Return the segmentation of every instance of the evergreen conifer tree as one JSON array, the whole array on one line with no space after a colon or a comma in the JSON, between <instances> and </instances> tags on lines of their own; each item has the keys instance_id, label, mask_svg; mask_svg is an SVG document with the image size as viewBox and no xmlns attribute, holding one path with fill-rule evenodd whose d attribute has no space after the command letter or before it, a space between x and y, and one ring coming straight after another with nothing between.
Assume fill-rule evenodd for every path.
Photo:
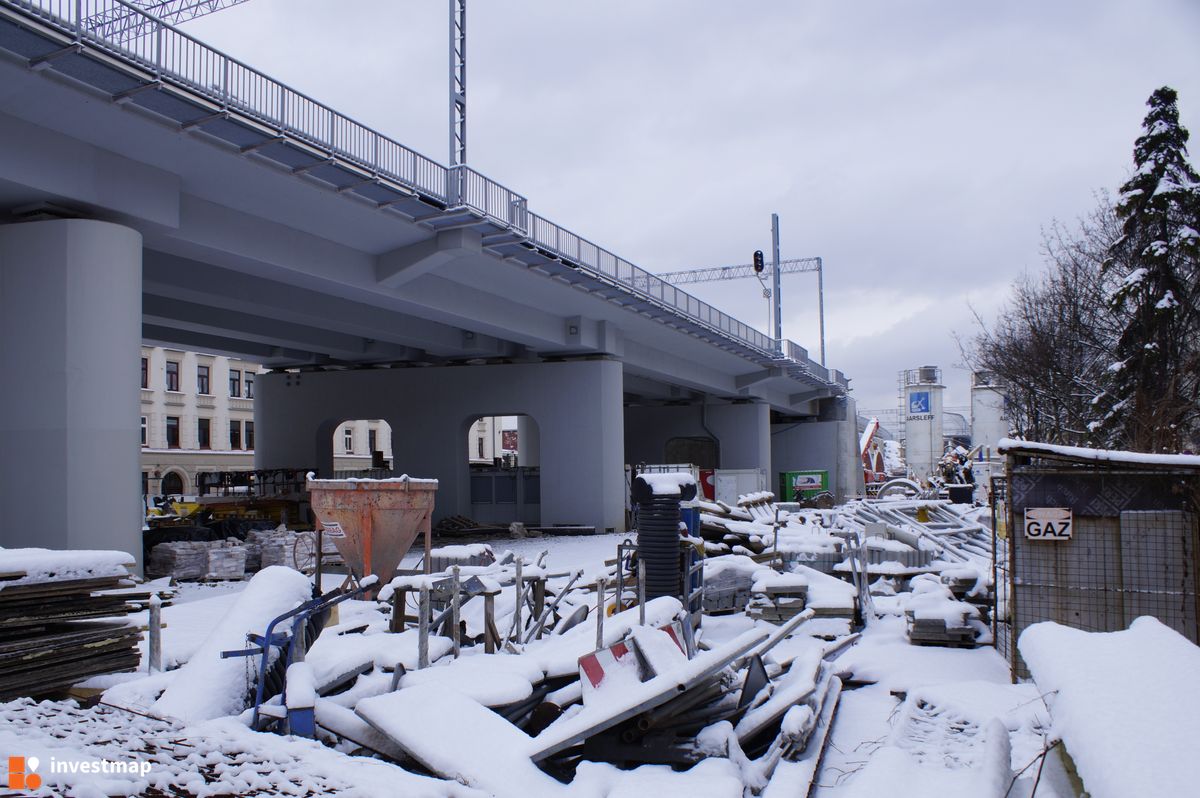
<instances>
[{"instance_id":1,"label":"evergreen conifer tree","mask_svg":"<svg viewBox=\"0 0 1200 798\"><path fill-rule=\"evenodd\" d=\"M1108 412L1095 427L1108 432L1110 444L1153 452L1195 449L1200 440L1200 180L1187 159L1188 131L1180 125L1175 90L1162 86L1150 96L1143 134L1135 141L1135 172L1122 187L1116 208L1123 232L1111 248L1104 269L1119 282L1110 299L1121 329L1102 404Z\"/></svg>"}]
</instances>

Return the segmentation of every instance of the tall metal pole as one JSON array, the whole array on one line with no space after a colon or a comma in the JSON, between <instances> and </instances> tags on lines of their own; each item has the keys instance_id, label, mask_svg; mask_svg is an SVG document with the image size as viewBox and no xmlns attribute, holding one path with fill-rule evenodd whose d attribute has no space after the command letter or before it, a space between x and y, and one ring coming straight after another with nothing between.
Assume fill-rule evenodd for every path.
<instances>
[{"instance_id":1,"label":"tall metal pole","mask_svg":"<svg viewBox=\"0 0 1200 798\"><path fill-rule=\"evenodd\" d=\"M467 155L466 146L466 0L449 0L450 23L449 34L449 66L450 70L449 97L449 165L452 169L466 164ZM460 176L456 170L451 173L448 188L449 200L456 205L461 199Z\"/></svg>"},{"instance_id":2,"label":"tall metal pole","mask_svg":"<svg viewBox=\"0 0 1200 798\"><path fill-rule=\"evenodd\" d=\"M782 352L781 294L780 250L779 239L779 223L778 214L772 213L772 239L774 314L774 334L777 349Z\"/></svg>"},{"instance_id":3,"label":"tall metal pole","mask_svg":"<svg viewBox=\"0 0 1200 798\"><path fill-rule=\"evenodd\" d=\"M817 261L818 289L819 313L820 362L822 366L826 366L826 355L825 322L823 292L823 259L818 256Z\"/></svg>"}]
</instances>

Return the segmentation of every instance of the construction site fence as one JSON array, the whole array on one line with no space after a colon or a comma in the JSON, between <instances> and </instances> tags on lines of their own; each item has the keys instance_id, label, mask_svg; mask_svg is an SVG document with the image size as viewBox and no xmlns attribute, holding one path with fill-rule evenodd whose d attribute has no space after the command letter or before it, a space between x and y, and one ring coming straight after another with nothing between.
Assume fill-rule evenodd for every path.
<instances>
[{"instance_id":1,"label":"construction site fence","mask_svg":"<svg viewBox=\"0 0 1200 798\"><path fill-rule=\"evenodd\" d=\"M996 647L1009 661L1016 678L1029 676L1017 648L1021 632L1037 622L1051 621L1093 633L1124 630L1138 617L1151 616L1200 645L1200 594L1197 574L1200 569L1200 521L1195 502L1200 493L1200 476L1131 470L1097 472L1071 467L1026 465L991 480L995 543L994 569L996 604L994 627ZM1072 537L1064 540L1032 539L1025 534L1024 513L1027 508L1061 507L1072 510Z\"/></svg>"}]
</instances>

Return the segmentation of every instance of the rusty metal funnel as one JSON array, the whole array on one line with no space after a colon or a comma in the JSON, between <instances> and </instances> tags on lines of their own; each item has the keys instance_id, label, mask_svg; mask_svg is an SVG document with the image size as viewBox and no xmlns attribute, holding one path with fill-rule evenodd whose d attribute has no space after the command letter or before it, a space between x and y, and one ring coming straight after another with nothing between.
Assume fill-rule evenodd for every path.
<instances>
[{"instance_id":1,"label":"rusty metal funnel","mask_svg":"<svg viewBox=\"0 0 1200 798\"><path fill-rule=\"evenodd\" d=\"M323 527L325 535L331 537L352 573L359 579L371 574L378 576L382 585L391 580L397 567L419 533L425 534L426 566L428 571L431 519L438 480L401 477L392 479L349 479L339 480L309 479L307 483L312 509Z\"/></svg>"}]
</instances>

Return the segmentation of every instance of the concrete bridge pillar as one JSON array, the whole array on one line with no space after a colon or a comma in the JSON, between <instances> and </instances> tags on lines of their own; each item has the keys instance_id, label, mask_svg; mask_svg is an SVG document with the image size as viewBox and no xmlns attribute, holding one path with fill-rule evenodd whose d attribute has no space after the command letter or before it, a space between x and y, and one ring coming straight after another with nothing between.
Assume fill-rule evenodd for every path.
<instances>
[{"instance_id":1,"label":"concrete bridge pillar","mask_svg":"<svg viewBox=\"0 0 1200 798\"><path fill-rule=\"evenodd\" d=\"M141 234L127 227L91 220L51 220L0 226L0 440L0 545L72 549L115 549L130 552L140 563L142 518L139 476L139 355L141 339Z\"/></svg>"},{"instance_id":2,"label":"concrete bridge pillar","mask_svg":"<svg viewBox=\"0 0 1200 798\"><path fill-rule=\"evenodd\" d=\"M864 475L858 451L858 438L856 405L853 399L846 397L820 399L817 417L805 421L775 425L772 432L774 446L772 490L777 490L778 474L783 472L816 470L828 472L830 490L839 502L864 493Z\"/></svg>"},{"instance_id":3,"label":"concrete bridge pillar","mask_svg":"<svg viewBox=\"0 0 1200 798\"><path fill-rule=\"evenodd\" d=\"M383 418L392 426L393 473L440 480L434 518L471 513L467 436L472 421L484 415L528 415L539 432L541 524L577 524L623 530L624 516L622 365L615 360L597 359L559 362L266 374L256 383L256 468L314 468L327 475L332 467L331 434L338 424L346 419Z\"/></svg>"},{"instance_id":4,"label":"concrete bridge pillar","mask_svg":"<svg viewBox=\"0 0 1200 798\"><path fill-rule=\"evenodd\" d=\"M540 432L536 423L526 416L519 416L517 420L518 464L523 467L540 467Z\"/></svg>"},{"instance_id":5,"label":"concrete bridge pillar","mask_svg":"<svg viewBox=\"0 0 1200 798\"><path fill-rule=\"evenodd\" d=\"M645 463L690 462L702 468L745 469L761 468L768 473L771 466L770 412L767 404L751 403L706 404L628 407L625 412L625 440L627 461L631 464Z\"/></svg>"}]
</instances>

